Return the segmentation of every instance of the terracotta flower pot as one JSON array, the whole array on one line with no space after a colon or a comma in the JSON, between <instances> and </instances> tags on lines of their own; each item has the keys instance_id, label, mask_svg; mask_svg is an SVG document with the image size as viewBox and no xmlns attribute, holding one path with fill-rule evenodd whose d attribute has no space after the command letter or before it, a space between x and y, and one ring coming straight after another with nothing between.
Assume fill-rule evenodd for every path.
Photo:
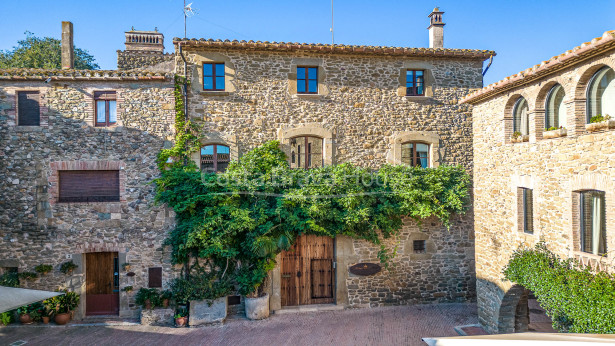
<instances>
[{"instance_id":1,"label":"terracotta flower pot","mask_svg":"<svg viewBox=\"0 0 615 346\"><path fill-rule=\"evenodd\" d=\"M48 324L50 320L50 317L48 316L44 316L42 317L42 321L44 324Z\"/></svg>"},{"instance_id":2,"label":"terracotta flower pot","mask_svg":"<svg viewBox=\"0 0 615 346\"><path fill-rule=\"evenodd\" d=\"M70 321L70 313L59 313L61 314L56 314L54 320L56 324L60 325L64 325Z\"/></svg>"},{"instance_id":3,"label":"terracotta flower pot","mask_svg":"<svg viewBox=\"0 0 615 346\"><path fill-rule=\"evenodd\" d=\"M175 319L175 323L177 327L184 327L186 325L187 321L187 317L180 317Z\"/></svg>"},{"instance_id":4,"label":"terracotta flower pot","mask_svg":"<svg viewBox=\"0 0 615 346\"><path fill-rule=\"evenodd\" d=\"M163 299L162 304L164 308L168 308L169 304L169 299L165 299L167 298Z\"/></svg>"},{"instance_id":5,"label":"terracotta flower pot","mask_svg":"<svg viewBox=\"0 0 615 346\"><path fill-rule=\"evenodd\" d=\"M29 324L33 323L33 321L32 317L28 314L21 314L19 317L20 322L23 324Z\"/></svg>"},{"instance_id":6,"label":"terracotta flower pot","mask_svg":"<svg viewBox=\"0 0 615 346\"><path fill-rule=\"evenodd\" d=\"M145 308L149 310L150 309L152 308L151 301L150 299L146 299L145 302Z\"/></svg>"}]
</instances>

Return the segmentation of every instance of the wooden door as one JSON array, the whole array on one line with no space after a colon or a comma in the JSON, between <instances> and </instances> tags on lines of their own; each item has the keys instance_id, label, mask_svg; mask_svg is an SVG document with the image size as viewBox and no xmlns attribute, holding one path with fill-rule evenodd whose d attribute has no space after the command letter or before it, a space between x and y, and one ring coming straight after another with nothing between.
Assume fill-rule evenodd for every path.
<instances>
[{"instance_id":1,"label":"wooden door","mask_svg":"<svg viewBox=\"0 0 615 346\"><path fill-rule=\"evenodd\" d=\"M119 315L119 266L117 253L109 252L103 252L99 253L86 253L86 315Z\"/></svg>"},{"instance_id":2,"label":"wooden door","mask_svg":"<svg viewBox=\"0 0 615 346\"><path fill-rule=\"evenodd\" d=\"M288 306L314 304L334 303L334 270L333 266L334 258L334 243L332 238L324 236L306 235L298 237L291 249L282 253L281 270L281 306Z\"/></svg>"}]
</instances>

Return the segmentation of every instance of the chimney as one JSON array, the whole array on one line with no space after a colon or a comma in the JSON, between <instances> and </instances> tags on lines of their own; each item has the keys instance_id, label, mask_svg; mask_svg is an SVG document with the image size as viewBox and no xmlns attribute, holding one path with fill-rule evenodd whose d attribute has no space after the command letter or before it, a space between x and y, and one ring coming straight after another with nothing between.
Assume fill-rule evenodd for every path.
<instances>
[{"instance_id":1,"label":"chimney","mask_svg":"<svg viewBox=\"0 0 615 346\"><path fill-rule=\"evenodd\" d=\"M74 58L73 35L73 26L72 22L67 21L63 21L62 24L61 54L61 63L62 69L74 69Z\"/></svg>"},{"instance_id":2,"label":"chimney","mask_svg":"<svg viewBox=\"0 0 615 346\"><path fill-rule=\"evenodd\" d=\"M445 24L442 21L442 16L444 12L441 12L438 7L435 7L432 12L428 17L430 18L430 26L428 27L429 33L429 48L443 48L443 28Z\"/></svg>"},{"instance_id":3,"label":"chimney","mask_svg":"<svg viewBox=\"0 0 615 346\"><path fill-rule=\"evenodd\" d=\"M164 35L158 31L156 27L154 31L140 31L134 30L134 26L131 31L125 32L125 51L131 51L150 52L163 54L164 50Z\"/></svg>"}]
</instances>

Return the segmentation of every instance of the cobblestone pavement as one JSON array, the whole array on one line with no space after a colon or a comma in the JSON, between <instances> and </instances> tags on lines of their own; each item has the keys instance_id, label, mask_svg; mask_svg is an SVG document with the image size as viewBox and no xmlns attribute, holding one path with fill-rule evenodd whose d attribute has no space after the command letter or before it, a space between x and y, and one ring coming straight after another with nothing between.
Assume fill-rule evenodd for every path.
<instances>
[{"instance_id":1,"label":"cobblestone pavement","mask_svg":"<svg viewBox=\"0 0 615 346\"><path fill-rule=\"evenodd\" d=\"M0 345L9 345L19 340L26 341L28 345L242 345L417 345L426 345L421 341L421 337L436 336L458 336L453 327L477 323L476 304L455 304L421 305L306 313L272 315L269 319L258 321L251 321L241 318L231 319L223 325L194 328L149 327L141 326L25 326L0 328Z\"/></svg>"}]
</instances>

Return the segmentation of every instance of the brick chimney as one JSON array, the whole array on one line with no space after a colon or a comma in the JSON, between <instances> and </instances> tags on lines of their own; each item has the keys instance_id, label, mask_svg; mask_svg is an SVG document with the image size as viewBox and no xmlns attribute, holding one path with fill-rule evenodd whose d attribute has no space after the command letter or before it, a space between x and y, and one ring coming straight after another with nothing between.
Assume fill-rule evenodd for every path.
<instances>
[{"instance_id":1,"label":"brick chimney","mask_svg":"<svg viewBox=\"0 0 615 346\"><path fill-rule=\"evenodd\" d=\"M428 17L430 18L430 26L428 27L429 33L429 48L443 48L443 28L446 24L442 22L442 16L444 12L440 11L438 7L435 7L432 12Z\"/></svg>"},{"instance_id":2,"label":"brick chimney","mask_svg":"<svg viewBox=\"0 0 615 346\"><path fill-rule=\"evenodd\" d=\"M138 31L133 28L131 31L125 32L125 50L128 51L154 52L163 54L164 50L164 35L157 31L157 27L154 31Z\"/></svg>"},{"instance_id":3,"label":"brick chimney","mask_svg":"<svg viewBox=\"0 0 615 346\"><path fill-rule=\"evenodd\" d=\"M61 54L61 63L62 69L74 69L74 57L73 34L73 23L68 21L63 21L62 24Z\"/></svg>"}]
</instances>

